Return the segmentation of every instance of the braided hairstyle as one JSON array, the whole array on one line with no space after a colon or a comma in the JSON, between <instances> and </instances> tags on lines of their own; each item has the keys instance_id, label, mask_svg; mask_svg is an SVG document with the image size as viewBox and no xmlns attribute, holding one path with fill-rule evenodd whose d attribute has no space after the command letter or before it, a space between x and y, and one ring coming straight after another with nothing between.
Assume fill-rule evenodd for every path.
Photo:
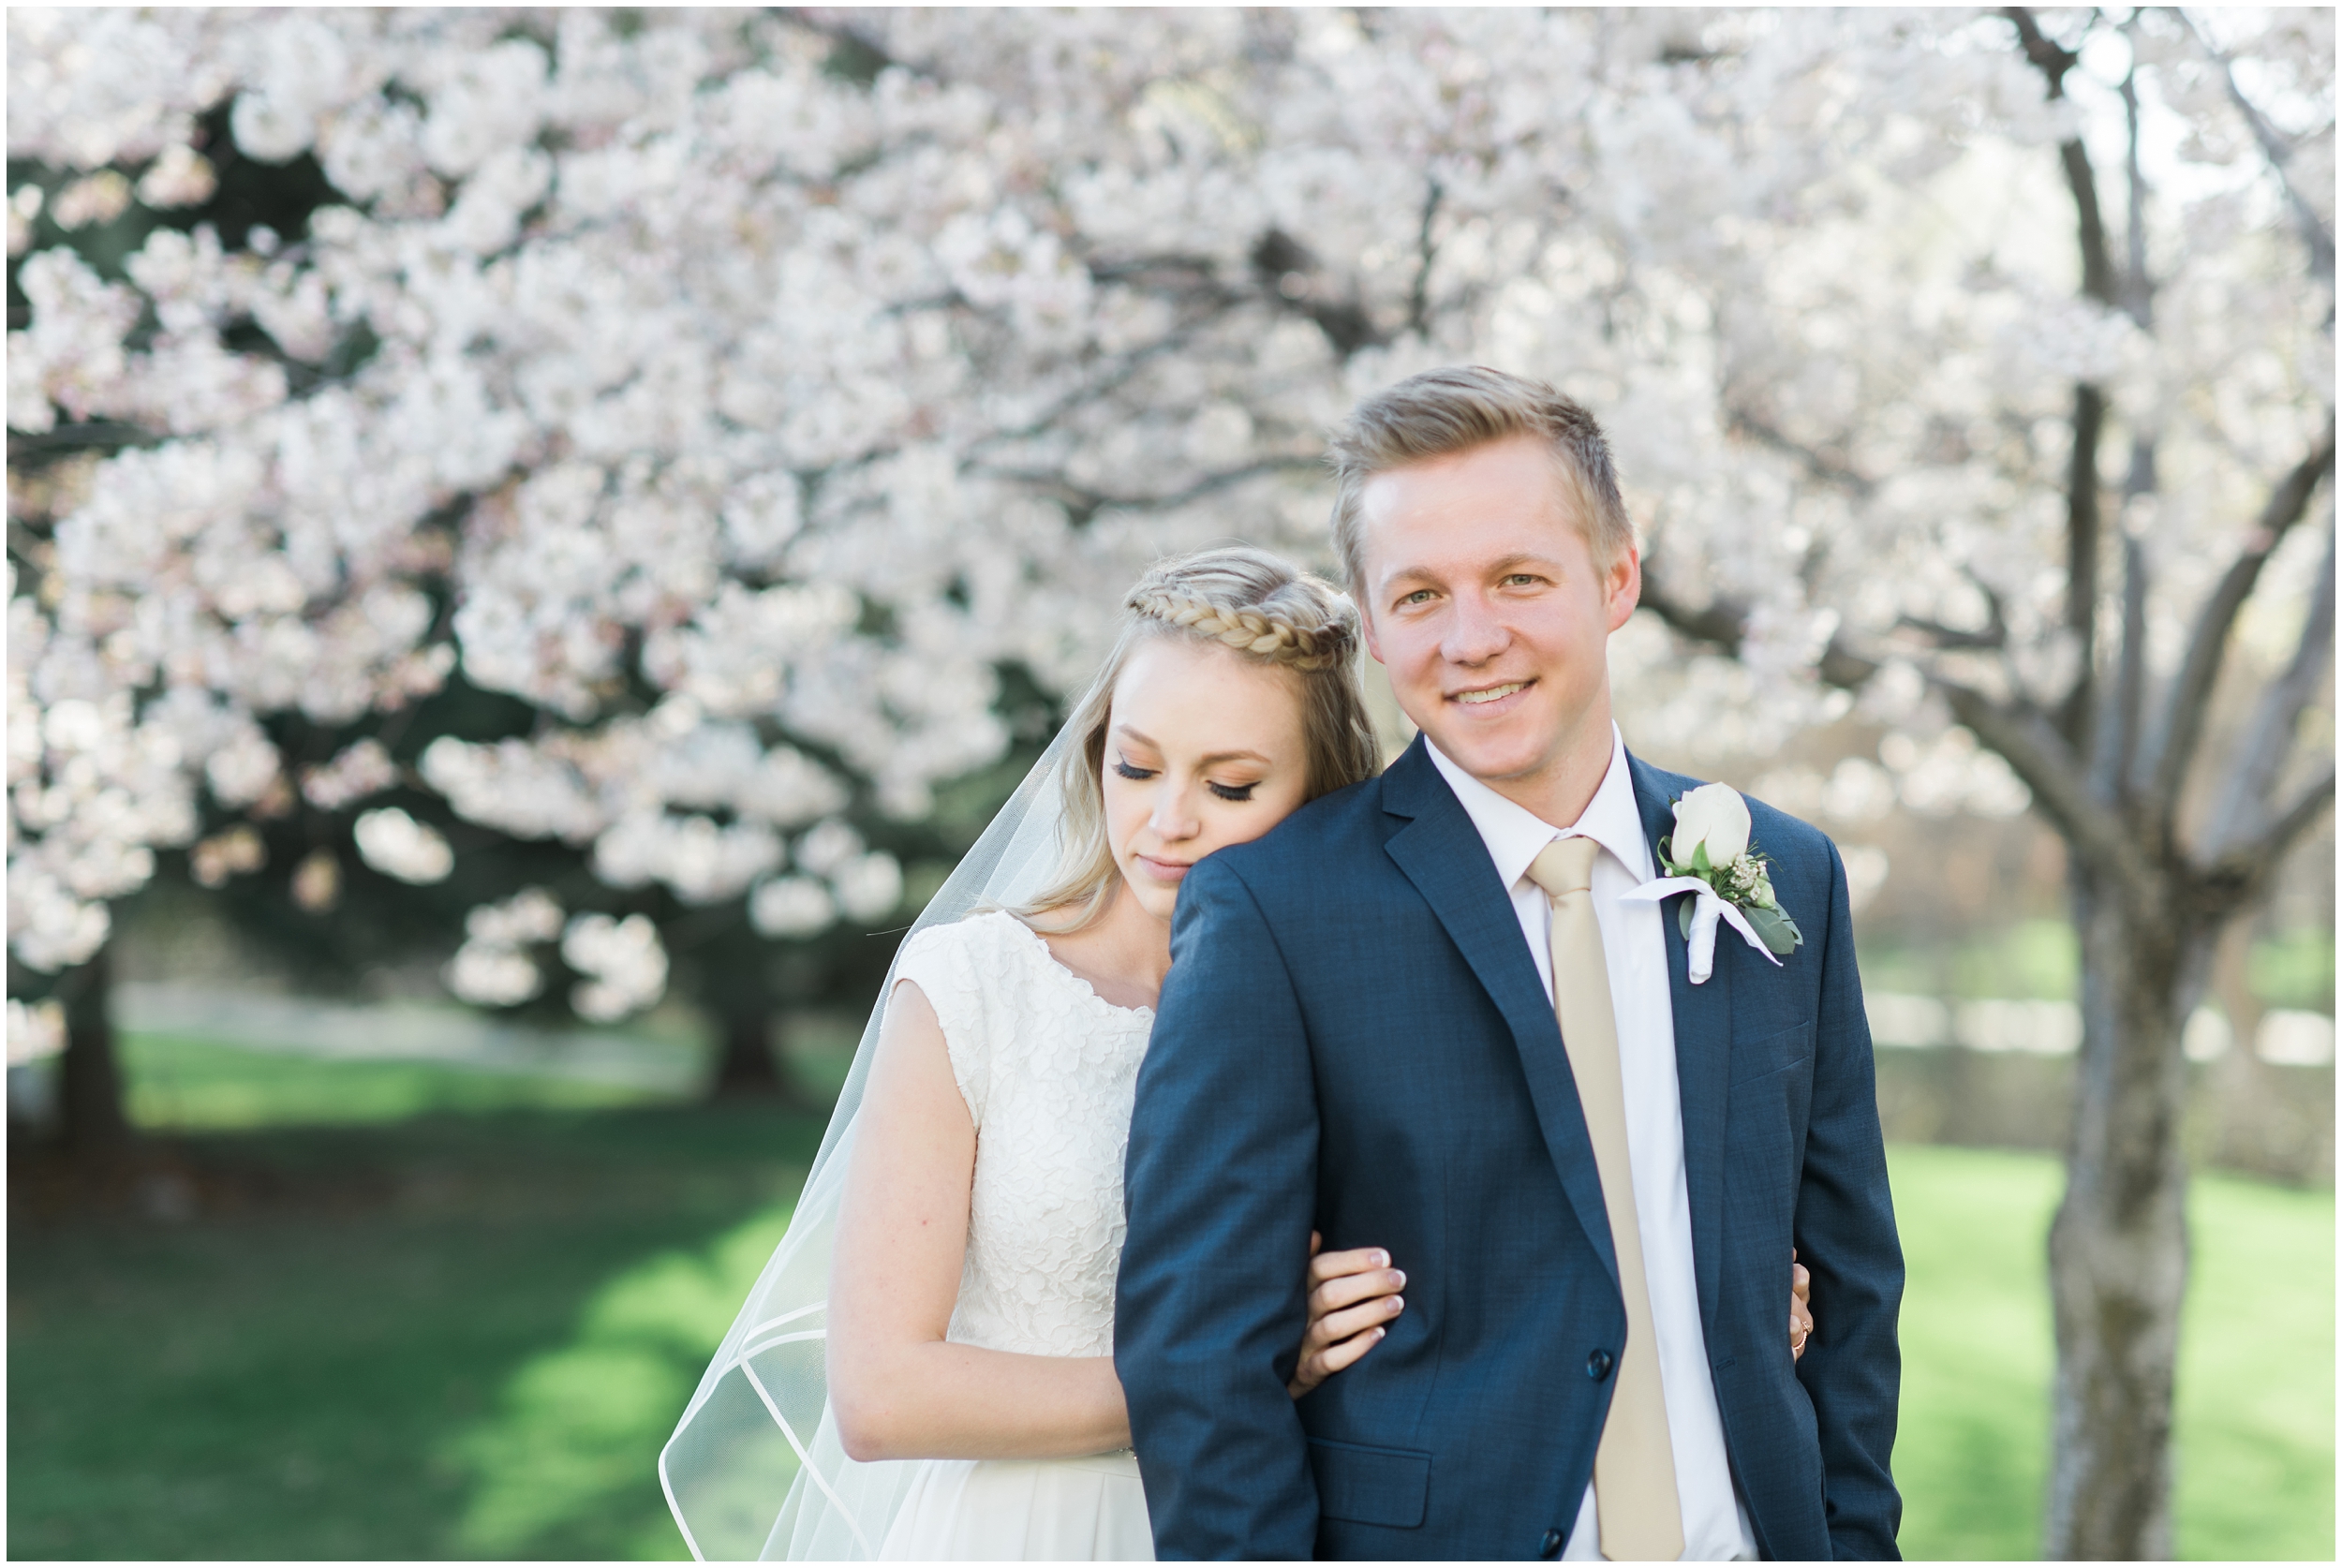
<instances>
[{"instance_id":1,"label":"braided hairstyle","mask_svg":"<svg viewBox=\"0 0 2342 1568\"><path fill-rule=\"evenodd\" d=\"M1313 799L1374 775L1382 760L1358 682L1359 623L1354 604L1329 584L1263 550L1235 545L1157 563L1126 596L1121 634L1066 723L1079 742L1066 752L1057 778L1063 807L1059 865L1045 890L1013 912L1025 916L1080 909L1079 918L1051 930L1078 930L1103 912L1120 879L1104 820L1102 776L1113 694L1133 652L1145 637L1176 636L1220 643L1248 660L1289 670L1299 684L1308 770L1306 798Z\"/></svg>"}]
</instances>

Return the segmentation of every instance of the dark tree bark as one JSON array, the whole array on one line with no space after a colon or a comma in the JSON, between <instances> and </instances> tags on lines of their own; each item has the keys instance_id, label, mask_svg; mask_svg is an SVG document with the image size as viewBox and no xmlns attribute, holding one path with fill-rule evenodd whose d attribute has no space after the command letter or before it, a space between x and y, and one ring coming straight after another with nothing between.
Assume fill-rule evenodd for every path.
<instances>
[{"instance_id":1,"label":"dark tree bark","mask_svg":"<svg viewBox=\"0 0 2342 1568\"><path fill-rule=\"evenodd\" d=\"M125 1109L124 1085L111 1014L111 950L101 948L97 954L67 976L56 989L65 1013L66 1043L59 1065L59 1119L64 1145L76 1159L102 1162L118 1158L128 1148L133 1135Z\"/></svg>"},{"instance_id":2,"label":"dark tree bark","mask_svg":"<svg viewBox=\"0 0 2342 1568\"><path fill-rule=\"evenodd\" d=\"M2083 952L2083 1028L2066 1191L2052 1227L2049 1247L2057 1353L2053 1461L2044 1521L2045 1545L2060 1559L2168 1559L2172 1556L2171 1437L2174 1368L2187 1268L2185 1206L2187 1176L2180 1138L2186 1076L2180 1034L2210 959L2209 932L2180 918L2165 904L2144 908L2086 873L2076 879L2075 916Z\"/></svg>"},{"instance_id":3,"label":"dark tree bark","mask_svg":"<svg viewBox=\"0 0 2342 1568\"><path fill-rule=\"evenodd\" d=\"M719 1013L720 1051L710 1091L714 1098L734 1100L766 1100L793 1107L803 1106L805 1098L788 1073L778 1047L775 1014L769 1008L754 1004L734 1004Z\"/></svg>"}]
</instances>

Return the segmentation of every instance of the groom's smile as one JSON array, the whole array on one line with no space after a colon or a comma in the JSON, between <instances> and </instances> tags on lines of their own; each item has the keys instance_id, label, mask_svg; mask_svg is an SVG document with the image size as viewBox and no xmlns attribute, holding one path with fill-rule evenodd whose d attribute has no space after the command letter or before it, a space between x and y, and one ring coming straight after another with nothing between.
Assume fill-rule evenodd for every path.
<instances>
[{"instance_id":1,"label":"groom's smile","mask_svg":"<svg viewBox=\"0 0 2342 1568\"><path fill-rule=\"evenodd\" d=\"M1499 684L1456 691L1449 694L1449 700L1475 707L1488 707L1527 689L1534 681L1512 681Z\"/></svg>"},{"instance_id":2,"label":"groom's smile","mask_svg":"<svg viewBox=\"0 0 2342 1568\"><path fill-rule=\"evenodd\" d=\"M1638 561L1631 546L1608 564L1600 562L1550 448L1532 436L1516 436L1374 474L1359 495L1363 609L1369 648L1388 671L1399 704L1441 751L1470 773L1549 821L1572 822L1608 765L1611 748L1606 639L1633 612L1639 588Z\"/></svg>"}]
</instances>

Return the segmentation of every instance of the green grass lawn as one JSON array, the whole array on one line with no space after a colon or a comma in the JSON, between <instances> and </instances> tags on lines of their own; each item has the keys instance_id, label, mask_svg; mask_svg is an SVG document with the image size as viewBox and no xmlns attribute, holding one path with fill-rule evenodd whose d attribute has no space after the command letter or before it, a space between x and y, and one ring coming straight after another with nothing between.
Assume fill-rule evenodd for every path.
<instances>
[{"instance_id":1,"label":"green grass lawn","mask_svg":"<svg viewBox=\"0 0 2342 1568\"><path fill-rule=\"evenodd\" d=\"M268 1056L201 1037L129 1034L122 1042L123 1063L130 1087L126 1110L139 1126L178 1132L215 1132L289 1126L398 1122L431 1113L598 1109L671 1102L674 1097L634 1087L529 1072L457 1068L425 1060L329 1059L289 1054Z\"/></svg>"},{"instance_id":2,"label":"green grass lawn","mask_svg":"<svg viewBox=\"0 0 2342 1568\"><path fill-rule=\"evenodd\" d=\"M400 1065L397 1093L442 1110L408 1121L336 1114L342 1124L188 1134L177 1144L202 1204L187 1220L40 1208L21 1181L10 1241L8 1551L19 1558L680 1557L651 1466L659 1445L774 1238L820 1130L813 1121L749 1109L617 1108L476 1108L453 1069ZM2045 1462L2050 1337L2040 1250L2058 1173L2038 1156L1902 1146L1892 1165L1910 1271L1899 1478L1906 1499L1904 1550L1916 1558L2034 1556ZM2334 1545L2334 1197L2211 1177L2195 1189L2196 1261L2180 1388L2180 1546L2189 1557L2331 1557ZM345 1071L351 1101L380 1108L387 1080L362 1066L303 1063L304 1089L252 1089L318 1116ZM283 1058L253 1057L242 1071L268 1076Z\"/></svg>"},{"instance_id":3,"label":"green grass lawn","mask_svg":"<svg viewBox=\"0 0 2342 1568\"><path fill-rule=\"evenodd\" d=\"M2053 1354L2043 1239L2062 1185L2057 1164L2041 1156L1903 1145L1890 1151L1893 1187L1909 1274L1903 1317L1904 1392L1894 1469L1906 1503L1901 1546L1912 1559L2007 1559L2035 1557L2048 1456L2049 1397ZM2176 1413L2179 1548L2186 1559L2332 1559L2335 1546L2335 1203L2332 1191L2306 1192L2213 1176L2195 1180L2190 1213L2194 1265L2183 1337Z\"/></svg>"}]
</instances>

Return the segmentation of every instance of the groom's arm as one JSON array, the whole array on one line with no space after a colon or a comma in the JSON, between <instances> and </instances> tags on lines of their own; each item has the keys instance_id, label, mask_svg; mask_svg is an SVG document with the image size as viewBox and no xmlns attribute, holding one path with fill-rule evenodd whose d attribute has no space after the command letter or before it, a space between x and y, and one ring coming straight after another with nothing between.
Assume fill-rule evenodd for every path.
<instances>
[{"instance_id":1,"label":"groom's arm","mask_svg":"<svg viewBox=\"0 0 2342 1568\"><path fill-rule=\"evenodd\" d=\"M1875 1087L1875 1063L1853 944L1845 875L1834 844L1829 846L1829 918L1818 955L1823 965L1810 1118L1795 1225L1798 1254L1812 1271L1816 1330L1797 1371L1815 1407L1825 1475L1824 1502L1833 1555L1839 1559L1894 1560L1902 1505L1889 1466L1896 1431L1900 1369L1897 1321L1904 1282L1904 1266L1891 1206Z\"/></svg>"},{"instance_id":2,"label":"groom's arm","mask_svg":"<svg viewBox=\"0 0 2342 1568\"><path fill-rule=\"evenodd\" d=\"M1285 1387L1305 1320L1304 1276L1314 1202L1318 1122L1312 1075L1298 1006L1277 943L1243 881L1224 865L1207 859L1184 879L1172 931L1173 964L1138 1080L1125 1176L1128 1231L1118 1288L1115 1361L1126 1396L1159 1557L1166 1559L1312 1558L1319 1511L1302 1428Z\"/></svg>"}]
</instances>

